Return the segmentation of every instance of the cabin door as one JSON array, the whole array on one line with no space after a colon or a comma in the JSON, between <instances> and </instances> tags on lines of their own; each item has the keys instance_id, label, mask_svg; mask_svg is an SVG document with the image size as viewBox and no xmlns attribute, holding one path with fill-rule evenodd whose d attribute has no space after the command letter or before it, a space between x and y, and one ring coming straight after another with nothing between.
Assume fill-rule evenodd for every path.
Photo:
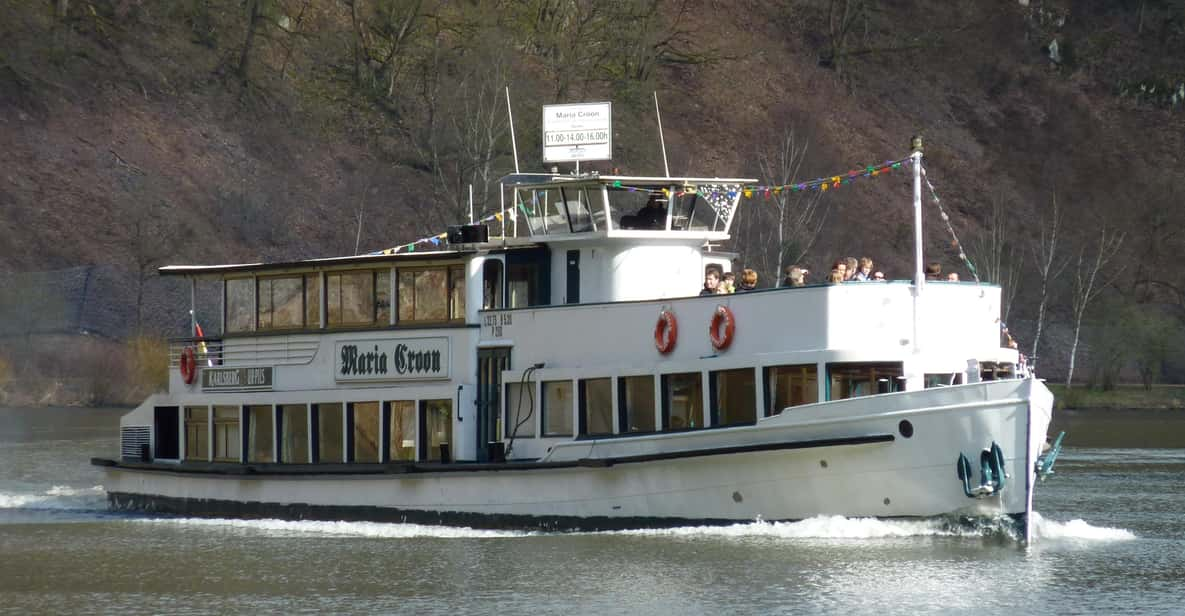
<instances>
[{"instance_id":1,"label":"cabin door","mask_svg":"<svg viewBox=\"0 0 1185 616\"><path fill-rule=\"evenodd\" d=\"M510 369L510 355L511 347L478 348L477 401L477 426L478 460L485 461L502 457L492 450L501 448L502 444L500 440L501 427L502 372Z\"/></svg>"}]
</instances>

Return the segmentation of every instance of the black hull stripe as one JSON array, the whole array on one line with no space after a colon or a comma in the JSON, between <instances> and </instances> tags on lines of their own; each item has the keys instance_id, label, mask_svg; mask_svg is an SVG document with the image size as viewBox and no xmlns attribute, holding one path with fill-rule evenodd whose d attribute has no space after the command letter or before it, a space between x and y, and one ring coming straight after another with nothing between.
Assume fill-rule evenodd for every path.
<instances>
[{"instance_id":1,"label":"black hull stripe","mask_svg":"<svg viewBox=\"0 0 1185 616\"><path fill-rule=\"evenodd\" d=\"M648 517L570 516L537 516L518 514L489 514L453 511L432 511L364 506L291 504L179 498L117 492L107 494L110 509L117 511L208 518L249 519L277 519L297 521L350 521L392 523L406 523L487 529L561 532L586 532L639 529L655 529L694 526L722 526L751 523L752 519ZM984 519L964 516L939 516L935 518L923 518L915 516L895 516L881 519L940 519L950 526L984 531ZM1025 513L1007 515L1015 530L1024 531ZM767 522L790 522L797 520L787 520L767 520Z\"/></svg>"},{"instance_id":2,"label":"black hull stripe","mask_svg":"<svg viewBox=\"0 0 1185 616\"><path fill-rule=\"evenodd\" d=\"M895 441L893 434L876 434L854 437L749 445L604 458L589 458L568 462L562 462L444 463L332 464L249 464L188 462L177 464L110 460L101 458L91 458L92 465L127 470L226 475L262 475L277 476L300 475L369 475L496 471L522 471L569 468L598 468L626 464L771 451L874 444Z\"/></svg>"}]
</instances>

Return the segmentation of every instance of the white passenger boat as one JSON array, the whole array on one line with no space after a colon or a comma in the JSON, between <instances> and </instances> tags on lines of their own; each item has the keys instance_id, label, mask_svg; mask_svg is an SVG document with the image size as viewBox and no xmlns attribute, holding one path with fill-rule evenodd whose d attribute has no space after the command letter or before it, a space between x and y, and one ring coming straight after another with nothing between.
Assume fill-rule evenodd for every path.
<instances>
[{"instance_id":1,"label":"white passenger boat","mask_svg":"<svg viewBox=\"0 0 1185 616\"><path fill-rule=\"evenodd\" d=\"M187 277L195 290L215 282L222 295L221 334L174 341L168 392L152 396L122 418L120 456L92 461L104 469L110 507L190 515L375 520L569 530L805 519L821 515L893 517L1011 517L1026 528L1053 400L1047 388L1018 366L1018 353L1001 342L999 287L988 284L923 281L920 247L913 281L829 284L699 297L706 265L730 269L730 255L709 250L728 238L730 221L749 179L597 176L510 175L503 188L512 203L491 224L456 228L433 249L267 264L163 267L161 275ZM911 157L917 184L921 151ZM920 238L920 194L914 197Z\"/></svg>"}]
</instances>

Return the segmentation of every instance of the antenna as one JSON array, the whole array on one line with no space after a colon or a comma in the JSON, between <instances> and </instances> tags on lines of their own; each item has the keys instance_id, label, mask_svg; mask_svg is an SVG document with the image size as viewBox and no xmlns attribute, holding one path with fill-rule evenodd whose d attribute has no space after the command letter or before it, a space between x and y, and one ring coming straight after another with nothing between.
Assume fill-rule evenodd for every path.
<instances>
[{"instance_id":1,"label":"antenna","mask_svg":"<svg viewBox=\"0 0 1185 616\"><path fill-rule=\"evenodd\" d=\"M665 174L669 179L670 175L669 167L665 145L665 139L662 128L661 117L657 95L657 91L654 91L654 99L659 132L663 158Z\"/></svg>"},{"instance_id":2,"label":"antenna","mask_svg":"<svg viewBox=\"0 0 1185 616\"><path fill-rule=\"evenodd\" d=\"M517 148L513 120L509 90L508 85L505 89L510 131L515 167L515 172L517 175L520 171L517 153Z\"/></svg>"}]
</instances>

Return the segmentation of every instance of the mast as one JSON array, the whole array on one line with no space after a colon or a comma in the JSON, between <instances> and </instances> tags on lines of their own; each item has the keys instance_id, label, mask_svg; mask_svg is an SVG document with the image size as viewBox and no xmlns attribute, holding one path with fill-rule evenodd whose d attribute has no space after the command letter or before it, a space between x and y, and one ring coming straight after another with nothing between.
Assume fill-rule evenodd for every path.
<instances>
[{"instance_id":1,"label":"mast","mask_svg":"<svg viewBox=\"0 0 1185 616\"><path fill-rule=\"evenodd\" d=\"M914 136L911 141L911 154L914 177L914 214L915 264L913 296L913 351L915 355L921 351L918 338L919 332L919 308L920 298L924 285L923 258L921 171L922 154L922 137ZM914 389L913 384L907 384L907 388Z\"/></svg>"}]
</instances>

